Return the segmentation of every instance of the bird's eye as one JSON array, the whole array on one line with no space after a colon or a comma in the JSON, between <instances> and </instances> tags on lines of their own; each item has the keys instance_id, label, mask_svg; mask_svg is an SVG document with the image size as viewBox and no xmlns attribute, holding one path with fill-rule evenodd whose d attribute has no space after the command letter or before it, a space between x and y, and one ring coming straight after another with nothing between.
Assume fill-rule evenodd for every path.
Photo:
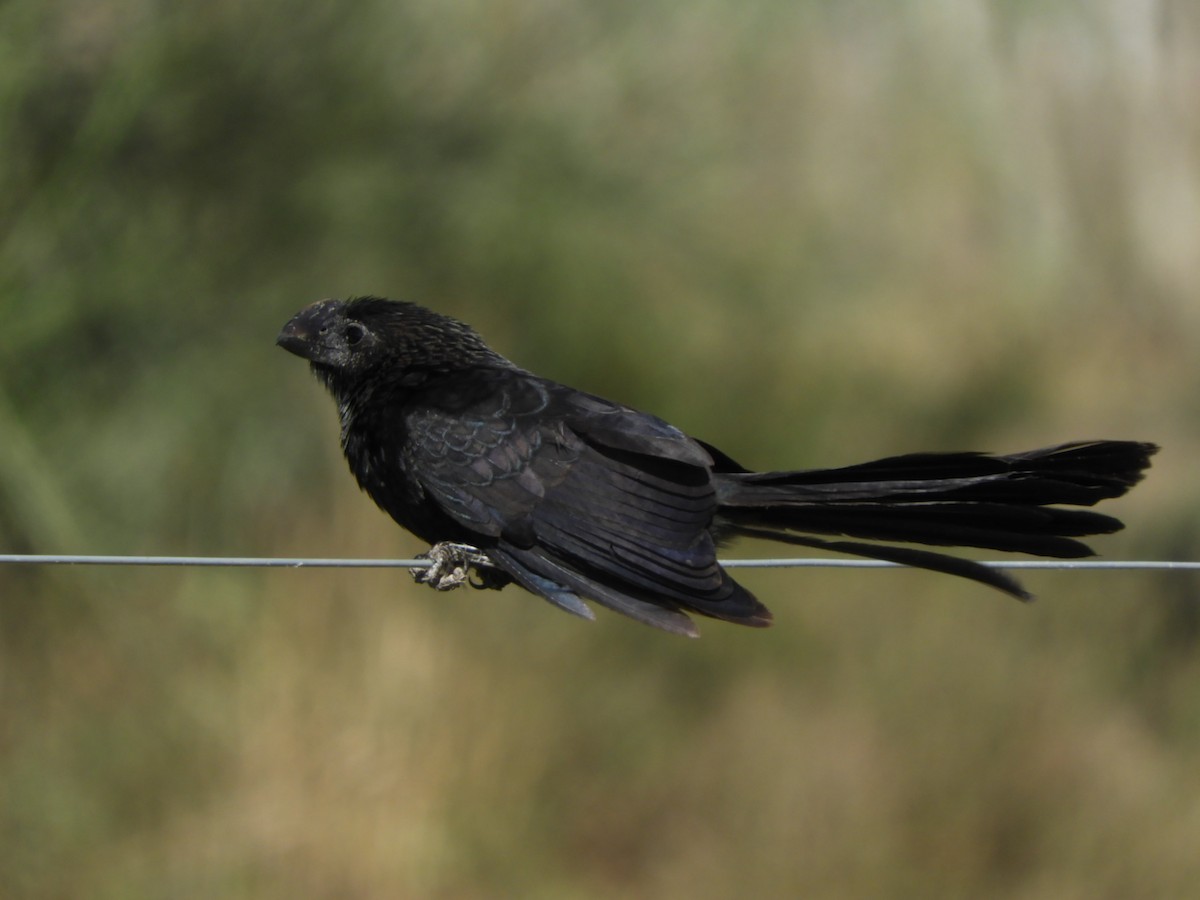
<instances>
[{"instance_id":1,"label":"bird's eye","mask_svg":"<svg viewBox=\"0 0 1200 900\"><path fill-rule=\"evenodd\" d=\"M349 345L354 345L360 342L365 335L365 329L361 324L355 323L349 323L346 327L344 332L346 340Z\"/></svg>"}]
</instances>

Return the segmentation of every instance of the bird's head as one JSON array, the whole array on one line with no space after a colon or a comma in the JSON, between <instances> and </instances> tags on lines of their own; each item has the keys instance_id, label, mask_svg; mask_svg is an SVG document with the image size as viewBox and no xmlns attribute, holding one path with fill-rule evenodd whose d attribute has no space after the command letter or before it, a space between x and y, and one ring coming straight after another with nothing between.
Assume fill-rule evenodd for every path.
<instances>
[{"instance_id":1,"label":"bird's head","mask_svg":"<svg viewBox=\"0 0 1200 900\"><path fill-rule=\"evenodd\" d=\"M347 300L329 299L317 302L299 312L284 326L277 339L279 346L309 361L315 373L335 391L352 387L363 379L379 375L402 376L406 373L449 371L482 364L511 365L487 346L475 331L465 324L412 303L372 297L360 297Z\"/></svg>"},{"instance_id":2,"label":"bird's head","mask_svg":"<svg viewBox=\"0 0 1200 900\"><path fill-rule=\"evenodd\" d=\"M347 371L366 366L378 353L379 335L360 317L347 315L347 302L328 298L308 306L288 321L277 338L277 344L290 352L310 361L314 368L325 368L336 371Z\"/></svg>"}]
</instances>

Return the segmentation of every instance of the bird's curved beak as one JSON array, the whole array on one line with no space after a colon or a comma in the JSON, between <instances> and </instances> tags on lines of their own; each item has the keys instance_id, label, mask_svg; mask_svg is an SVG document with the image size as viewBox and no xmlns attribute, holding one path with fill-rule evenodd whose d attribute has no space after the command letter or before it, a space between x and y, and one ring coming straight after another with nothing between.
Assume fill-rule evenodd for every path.
<instances>
[{"instance_id":1,"label":"bird's curved beak","mask_svg":"<svg viewBox=\"0 0 1200 900\"><path fill-rule=\"evenodd\" d=\"M276 340L276 344L289 352L306 359L312 359L314 349L313 330L308 327L311 323L305 322L305 315L301 313L288 321L280 332Z\"/></svg>"},{"instance_id":2,"label":"bird's curved beak","mask_svg":"<svg viewBox=\"0 0 1200 900\"><path fill-rule=\"evenodd\" d=\"M277 337L277 345L294 354L315 363L320 362L332 362L329 358L332 349L329 345L328 334L331 321L336 318L341 305L339 301L332 299L326 299L312 304L294 315L285 325Z\"/></svg>"}]
</instances>

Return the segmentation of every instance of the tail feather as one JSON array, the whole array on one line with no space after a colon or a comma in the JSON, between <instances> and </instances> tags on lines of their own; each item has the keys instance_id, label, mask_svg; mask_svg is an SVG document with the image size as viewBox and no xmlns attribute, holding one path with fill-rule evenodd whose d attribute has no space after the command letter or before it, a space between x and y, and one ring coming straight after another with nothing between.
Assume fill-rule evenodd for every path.
<instances>
[{"instance_id":1,"label":"tail feather","mask_svg":"<svg viewBox=\"0 0 1200 900\"><path fill-rule=\"evenodd\" d=\"M788 489L782 499L798 502L877 500L892 502L914 502L927 499L985 501L1031 505L1064 504L1086 506L1122 495L1140 481L1157 447L1152 444L1128 441L1096 441L1070 443L1028 452L1002 456L979 453L923 453L904 455L841 468L757 473L731 473L724 475L731 483L764 489L762 493L748 492L741 500L752 505L771 505L770 486Z\"/></svg>"},{"instance_id":2,"label":"tail feather","mask_svg":"<svg viewBox=\"0 0 1200 900\"><path fill-rule=\"evenodd\" d=\"M838 552L964 577L1000 590L1025 602L1033 601L1033 596L1017 580L1002 571L972 560L909 547L899 547L848 541L831 541L814 537L749 527L738 530L743 536L764 538L784 543Z\"/></svg>"},{"instance_id":3,"label":"tail feather","mask_svg":"<svg viewBox=\"0 0 1200 900\"><path fill-rule=\"evenodd\" d=\"M1092 441L1067 444L1003 457L976 453L912 454L836 469L761 473L724 471L716 476L723 531L896 562L972 578L1024 599L1028 596L1014 579L978 563L928 551L850 541L831 541L811 535L836 535L864 540L966 547L1066 558L1092 555L1091 547L1076 538L1114 532L1124 527L1118 519L1088 510L1064 509L1061 505L1086 507L1123 494L1140 480L1157 446L1129 441Z\"/></svg>"},{"instance_id":4,"label":"tail feather","mask_svg":"<svg viewBox=\"0 0 1200 900\"><path fill-rule=\"evenodd\" d=\"M1113 517L1084 511L1042 507L1008 506L994 501L977 504L958 502L945 503L927 502L901 505L859 502L842 506L832 504L753 507L746 510L723 510L723 517L736 524L749 523L784 530L949 547L969 547L1060 558L1077 558L1092 555L1091 549L1076 537L1117 532L1124 525Z\"/></svg>"}]
</instances>

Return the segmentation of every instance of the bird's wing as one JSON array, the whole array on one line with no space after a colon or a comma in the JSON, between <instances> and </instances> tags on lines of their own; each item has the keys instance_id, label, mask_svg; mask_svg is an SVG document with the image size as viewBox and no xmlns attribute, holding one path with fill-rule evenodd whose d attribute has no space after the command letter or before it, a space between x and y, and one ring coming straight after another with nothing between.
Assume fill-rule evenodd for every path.
<instances>
[{"instance_id":1,"label":"bird's wing","mask_svg":"<svg viewBox=\"0 0 1200 900\"><path fill-rule=\"evenodd\" d=\"M416 466L426 491L460 524L495 541L492 557L526 587L548 598L551 589L579 594L647 622L688 634L680 608L731 619L765 618L767 612L719 567L709 529L717 504L706 451L677 429L656 418L521 372L493 380L492 390L451 411L423 411L412 420Z\"/></svg>"}]
</instances>

